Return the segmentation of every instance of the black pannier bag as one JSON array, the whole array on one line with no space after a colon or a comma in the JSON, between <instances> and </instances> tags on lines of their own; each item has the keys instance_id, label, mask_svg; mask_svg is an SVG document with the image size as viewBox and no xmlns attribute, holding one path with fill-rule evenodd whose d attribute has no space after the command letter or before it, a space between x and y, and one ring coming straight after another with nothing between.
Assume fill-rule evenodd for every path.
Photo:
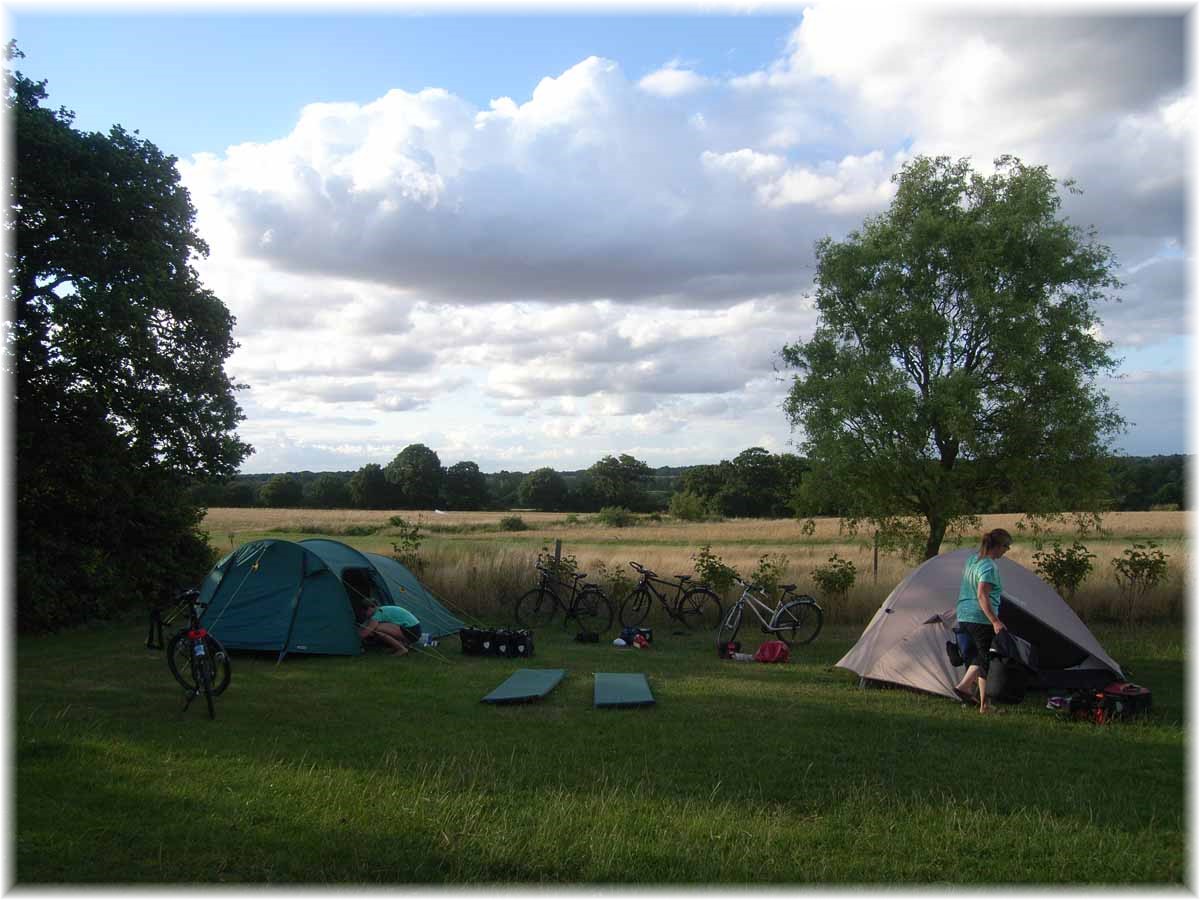
<instances>
[{"instance_id":1,"label":"black pannier bag","mask_svg":"<svg viewBox=\"0 0 1200 900\"><path fill-rule=\"evenodd\" d=\"M514 658L526 658L533 655L533 639L532 632L526 629L515 629L503 632L503 640L498 636L498 641L502 646L497 651L498 655Z\"/></svg>"},{"instance_id":2,"label":"black pannier bag","mask_svg":"<svg viewBox=\"0 0 1200 900\"><path fill-rule=\"evenodd\" d=\"M459 633L463 655L496 655L497 633L495 629L487 628L465 627Z\"/></svg>"}]
</instances>

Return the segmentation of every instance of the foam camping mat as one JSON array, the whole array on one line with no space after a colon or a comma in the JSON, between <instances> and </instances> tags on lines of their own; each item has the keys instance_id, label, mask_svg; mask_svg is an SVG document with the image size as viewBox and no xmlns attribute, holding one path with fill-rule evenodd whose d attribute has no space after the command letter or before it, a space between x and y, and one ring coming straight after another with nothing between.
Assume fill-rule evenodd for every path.
<instances>
[{"instance_id":1,"label":"foam camping mat","mask_svg":"<svg viewBox=\"0 0 1200 900\"><path fill-rule=\"evenodd\" d=\"M645 674L640 673L594 673L594 707L619 707L652 705L656 702L650 690Z\"/></svg>"},{"instance_id":2,"label":"foam camping mat","mask_svg":"<svg viewBox=\"0 0 1200 900\"><path fill-rule=\"evenodd\" d=\"M484 697L481 702L488 703L511 703L532 701L544 697L560 683L566 674L565 669L519 669L496 688Z\"/></svg>"}]
</instances>

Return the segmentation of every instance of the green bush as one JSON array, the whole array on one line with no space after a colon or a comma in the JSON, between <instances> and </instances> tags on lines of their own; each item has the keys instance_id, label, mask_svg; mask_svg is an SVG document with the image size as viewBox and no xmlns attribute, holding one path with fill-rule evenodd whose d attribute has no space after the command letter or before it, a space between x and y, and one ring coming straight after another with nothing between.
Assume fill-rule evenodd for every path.
<instances>
[{"instance_id":1,"label":"green bush","mask_svg":"<svg viewBox=\"0 0 1200 900\"><path fill-rule=\"evenodd\" d=\"M620 528L634 525L638 518L628 509L624 507L603 507L596 515L596 520L606 526Z\"/></svg>"},{"instance_id":2,"label":"green bush","mask_svg":"<svg viewBox=\"0 0 1200 900\"><path fill-rule=\"evenodd\" d=\"M542 547L537 557L537 565L547 570L560 580L569 583L569 576L576 572L578 568L578 562L574 555L563 555L556 561L553 554L548 547Z\"/></svg>"},{"instance_id":3,"label":"green bush","mask_svg":"<svg viewBox=\"0 0 1200 900\"><path fill-rule=\"evenodd\" d=\"M1044 579L1055 587L1056 591L1069 602L1073 600L1078 587L1086 578L1093 568L1091 560L1095 558L1094 554L1088 552L1086 547L1077 541L1069 547L1064 548L1059 541L1054 541L1050 551L1039 551L1033 554L1035 571Z\"/></svg>"},{"instance_id":4,"label":"green bush","mask_svg":"<svg viewBox=\"0 0 1200 900\"><path fill-rule=\"evenodd\" d=\"M1112 561L1115 579L1126 604L1126 621L1132 623L1137 611L1137 607L1148 592L1165 580L1167 573L1167 555L1152 541L1148 541L1144 544L1135 544L1123 551L1123 557Z\"/></svg>"},{"instance_id":5,"label":"green bush","mask_svg":"<svg viewBox=\"0 0 1200 900\"><path fill-rule=\"evenodd\" d=\"M828 559L827 564L816 568L812 571L812 579L824 595L846 601L849 590L855 582L857 574L856 566L852 561L843 559L835 552Z\"/></svg>"},{"instance_id":6,"label":"green bush","mask_svg":"<svg viewBox=\"0 0 1200 900\"><path fill-rule=\"evenodd\" d=\"M737 571L724 563L720 557L712 553L710 544L702 545L691 557L694 563L694 569L700 581L721 594L727 593L732 585L734 577L738 575Z\"/></svg>"},{"instance_id":7,"label":"green bush","mask_svg":"<svg viewBox=\"0 0 1200 900\"><path fill-rule=\"evenodd\" d=\"M777 589L784 576L788 563L788 558L781 554L763 554L759 559L757 566L750 578L751 582L761 587L769 594L773 594Z\"/></svg>"},{"instance_id":8,"label":"green bush","mask_svg":"<svg viewBox=\"0 0 1200 900\"><path fill-rule=\"evenodd\" d=\"M505 516L500 519L498 524L500 531L507 532L516 532L529 530L528 524L519 516Z\"/></svg>"},{"instance_id":9,"label":"green bush","mask_svg":"<svg viewBox=\"0 0 1200 900\"><path fill-rule=\"evenodd\" d=\"M401 516L393 516L389 521L398 531L398 541L392 543L393 557L404 565L418 574L424 570L424 563L419 554L420 547L423 539L420 533L421 527L420 521L411 524Z\"/></svg>"},{"instance_id":10,"label":"green bush","mask_svg":"<svg viewBox=\"0 0 1200 900\"><path fill-rule=\"evenodd\" d=\"M682 521L703 521L708 514L706 499L691 491L680 491L671 496L668 511L671 516Z\"/></svg>"}]
</instances>

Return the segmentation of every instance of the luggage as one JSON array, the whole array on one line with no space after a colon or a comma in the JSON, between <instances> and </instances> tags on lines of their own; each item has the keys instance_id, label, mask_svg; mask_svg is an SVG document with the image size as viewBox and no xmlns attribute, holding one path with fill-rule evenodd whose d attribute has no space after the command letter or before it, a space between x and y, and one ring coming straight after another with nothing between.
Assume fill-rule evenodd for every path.
<instances>
[{"instance_id":1,"label":"luggage","mask_svg":"<svg viewBox=\"0 0 1200 900\"><path fill-rule=\"evenodd\" d=\"M1028 669L1017 659L1003 658L993 654L990 662L986 684L987 697L990 702L1009 704L1018 704L1023 701L1028 688L1029 678Z\"/></svg>"},{"instance_id":2,"label":"luggage","mask_svg":"<svg viewBox=\"0 0 1200 900\"><path fill-rule=\"evenodd\" d=\"M1103 689L1105 707L1109 712L1110 718L1129 719L1149 712L1151 708L1151 690L1142 686L1127 682L1112 682Z\"/></svg>"},{"instance_id":3,"label":"luggage","mask_svg":"<svg viewBox=\"0 0 1200 900\"><path fill-rule=\"evenodd\" d=\"M769 663L777 662L784 663L788 661L790 653L788 646L785 642L777 640L769 640L761 644L754 656L755 661Z\"/></svg>"},{"instance_id":4,"label":"luggage","mask_svg":"<svg viewBox=\"0 0 1200 900\"><path fill-rule=\"evenodd\" d=\"M534 655L534 645L532 632L527 629L485 628L465 627L459 631L462 653L466 655L485 656L497 656L511 658L526 658Z\"/></svg>"},{"instance_id":5,"label":"luggage","mask_svg":"<svg viewBox=\"0 0 1200 900\"><path fill-rule=\"evenodd\" d=\"M1151 692L1147 688L1127 682L1113 682L1098 690L1088 689L1075 691L1068 697L1050 697L1046 707L1055 710L1061 718L1077 721L1086 721L1098 724L1107 724L1114 721L1123 721L1148 713L1151 707Z\"/></svg>"}]
</instances>

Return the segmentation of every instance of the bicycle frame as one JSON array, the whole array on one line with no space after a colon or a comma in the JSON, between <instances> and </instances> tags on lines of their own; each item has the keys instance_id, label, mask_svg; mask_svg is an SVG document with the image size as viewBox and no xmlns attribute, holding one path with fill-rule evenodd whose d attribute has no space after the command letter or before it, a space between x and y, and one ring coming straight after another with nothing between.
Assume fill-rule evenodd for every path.
<instances>
[{"instance_id":1,"label":"bicycle frame","mask_svg":"<svg viewBox=\"0 0 1200 900\"><path fill-rule=\"evenodd\" d=\"M677 604L685 591L685 582L670 582L656 576L652 576L643 569L638 587L646 587L658 600L663 606L669 610L673 602ZM661 592L653 586L656 583L675 590L675 596L669 600L665 592Z\"/></svg>"},{"instance_id":2,"label":"bicycle frame","mask_svg":"<svg viewBox=\"0 0 1200 900\"><path fill-rule=\"evenodd\" d=\"M738 584L743 586L743 593L734 603L726 614L726 620L737 610L749 609L758 619L764 631L769 632L776 632L783 629L773 628L770 623L783 607L788 597L788 592L784 592L773 606L768 605L769 596L757 586L735 578Z\"/></svg>"},{"instance_id":3,"label":"bicycle frame","mask_svg":"<svg viewBox=\"0 0 1200 900\"><path fill-rule=\"evenodd\" d=\"M539 587L545 589L567 616L573 615L577 605L577 598L581 592L581 585L587 574L572 574L572 582L568 583L556 574L540 566L536 567L540 574ZM564 600L552 589L555 584L569 591L569 596ZM585 583L582 587L588 587Z\"/></svg>"}]
</instances>

